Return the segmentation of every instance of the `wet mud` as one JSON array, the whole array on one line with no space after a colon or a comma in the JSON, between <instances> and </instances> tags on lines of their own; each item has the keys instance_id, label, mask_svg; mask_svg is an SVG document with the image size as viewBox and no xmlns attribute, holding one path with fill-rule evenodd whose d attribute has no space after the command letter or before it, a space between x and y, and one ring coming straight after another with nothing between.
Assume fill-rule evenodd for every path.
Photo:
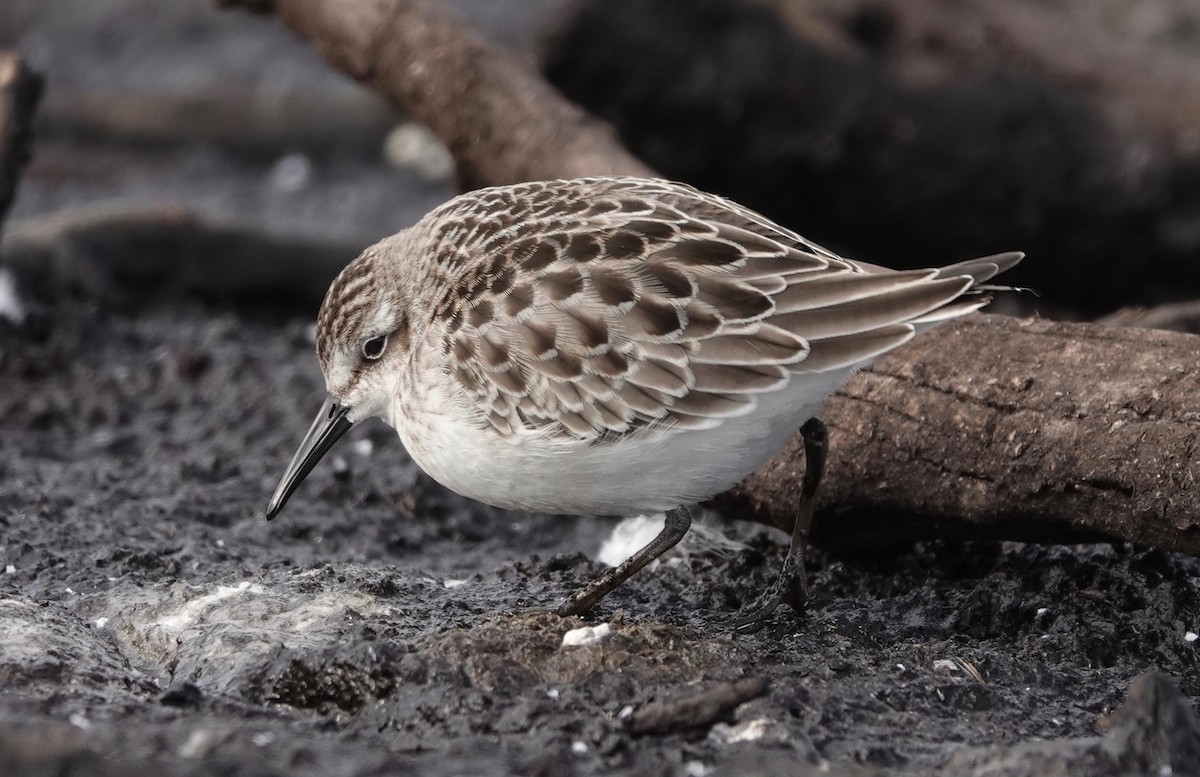
<instances>
[{"instance_id":1,"label":"wet mud","mask_svg":"<svg viewBox=\"0 0 1200 777\"><path fill-rule=\"evenodd\" d=\"M67 774L133 774L150 766L166 774L364 774L410 767L426 774L764 774L820 767L834 773L1018 773L1000 763L1029 764L1010 749L1036 742L1073 752L1104 735L1135 677L1157 669L1166 696L1195 707L1200 560L1125 546L1046 547L989 543L921 543L872 557L816 555L809 569L814 601L801 617L786 610L756 636L731 637L732 619L770 579L785 552L785 536L730 520L714 528L747 544L729 556L696 552L640 573L583 620L551 616L544 611L602 567L590 560L614 521L509 513L462 500L418 472L382 423L354 430L273 523L261 516L265 502L321 395L307 324L186 300L119 313L78 299L53 306L35 332L6 329L0 344L0 610L0 763ZM1066 774L1127 773L1126 761L1068 758ZM609 635L593 645L562 646L570 629L608 623Z\"/></svg>"}]
</instances>

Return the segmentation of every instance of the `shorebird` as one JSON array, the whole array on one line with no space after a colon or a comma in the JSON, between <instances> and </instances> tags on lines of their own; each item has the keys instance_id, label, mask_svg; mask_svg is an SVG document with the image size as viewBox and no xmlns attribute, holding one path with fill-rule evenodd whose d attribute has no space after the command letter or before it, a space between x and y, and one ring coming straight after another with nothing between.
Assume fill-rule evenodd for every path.
<instances>
[{"instance_id":1,"label":"shorebird","mask_svg":"<svg viewBox=\"0 0 1200 777\"><path fill-rule=\"evenodd\" d=\"M677 543L690 528L689 508L729 488L777 453L799 428L804 436L807 462L791 549L776 584L737 621L740 630L759 628L781 600L800 608L805 600L804 550L825 458L825 426L814 416L821 402L858 368L931 327L977 310L990 302L988 279L1018 263L1022 253L1004 253L938 268L898 271L843 258L744 206L683 184L654 179L591 178L528 183L477 190L452 199L407 229L368 248L335 278L320 308L315 347L329 394L271 498L266 517L273 518L326 451L355 423L378 416L395 428L412 459L435 480L461 494L496 507L568 514L630 515L665 512L665 526L651 543L570 596L556 612L582 614L626 579Z\"/></svg>"}]
</instances>

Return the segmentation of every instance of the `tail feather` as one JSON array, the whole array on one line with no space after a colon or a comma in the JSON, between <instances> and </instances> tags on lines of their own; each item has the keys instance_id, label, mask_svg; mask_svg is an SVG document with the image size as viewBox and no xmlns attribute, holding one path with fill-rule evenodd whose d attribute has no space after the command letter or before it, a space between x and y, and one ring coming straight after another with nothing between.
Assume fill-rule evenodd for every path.
<instances>
[{"instance_id":1,"label":"tail feather","mask_svg":"<svg viewBox=\"0 0 1200 777\"><path fill-rule=\"evenodd\" d=\"M977 285L985 282L1000 273L1006 271L1019 263L1024 256L1024 252L1006 252L999 254L967 260L939 268L935 277L940 278L963 276L971 276Z\"/></svg>"}]
</instances>

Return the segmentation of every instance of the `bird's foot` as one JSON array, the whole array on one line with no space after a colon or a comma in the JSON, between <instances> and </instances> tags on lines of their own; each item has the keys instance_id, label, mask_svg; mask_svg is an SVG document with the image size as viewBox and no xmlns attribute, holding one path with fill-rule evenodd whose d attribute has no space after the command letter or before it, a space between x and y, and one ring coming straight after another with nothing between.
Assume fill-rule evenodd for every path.
<instances>
[{"instance_id":1,"label":"bird's foot","mask_svg":"<svg viewBox=\"0 0 1200 777\"><path fill-rule=\"evenodd\" d=\"M754 634L767 625L780 603L787 603L798 615L804 612L807 600L807 588L803 570L797 575L786 568L775 581L750 607L741 610L734 622L734 634Z\"/></svg>"}]
</instances>

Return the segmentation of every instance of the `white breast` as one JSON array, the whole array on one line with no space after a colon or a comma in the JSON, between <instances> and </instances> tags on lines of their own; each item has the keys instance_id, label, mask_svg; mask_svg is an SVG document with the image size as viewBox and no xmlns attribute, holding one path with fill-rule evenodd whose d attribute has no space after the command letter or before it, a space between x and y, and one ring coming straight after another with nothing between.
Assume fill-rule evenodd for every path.
<instances>
[{"instance_id":1,"label":"white breast","mask_svg":"<svg viewBox=\"0 0 1200 777\"><path fill-rule=\"evenodd\" d=\"M442 386L428 386L419 412L403 412L401 397L394 404L388 422L397 429L408 452L423 470L443 485L467 497L502 508L573 514L628 515L662 511L704 500L731 487L778 452L804 421L813 416L821 402L852 372L848 369L815 374L796 374L785 388L761 396L752 413L726 419L711 429L638 433L609 442L562 441L532 432L510 441L456 413Z\"/></svg>"}]
</instances>

